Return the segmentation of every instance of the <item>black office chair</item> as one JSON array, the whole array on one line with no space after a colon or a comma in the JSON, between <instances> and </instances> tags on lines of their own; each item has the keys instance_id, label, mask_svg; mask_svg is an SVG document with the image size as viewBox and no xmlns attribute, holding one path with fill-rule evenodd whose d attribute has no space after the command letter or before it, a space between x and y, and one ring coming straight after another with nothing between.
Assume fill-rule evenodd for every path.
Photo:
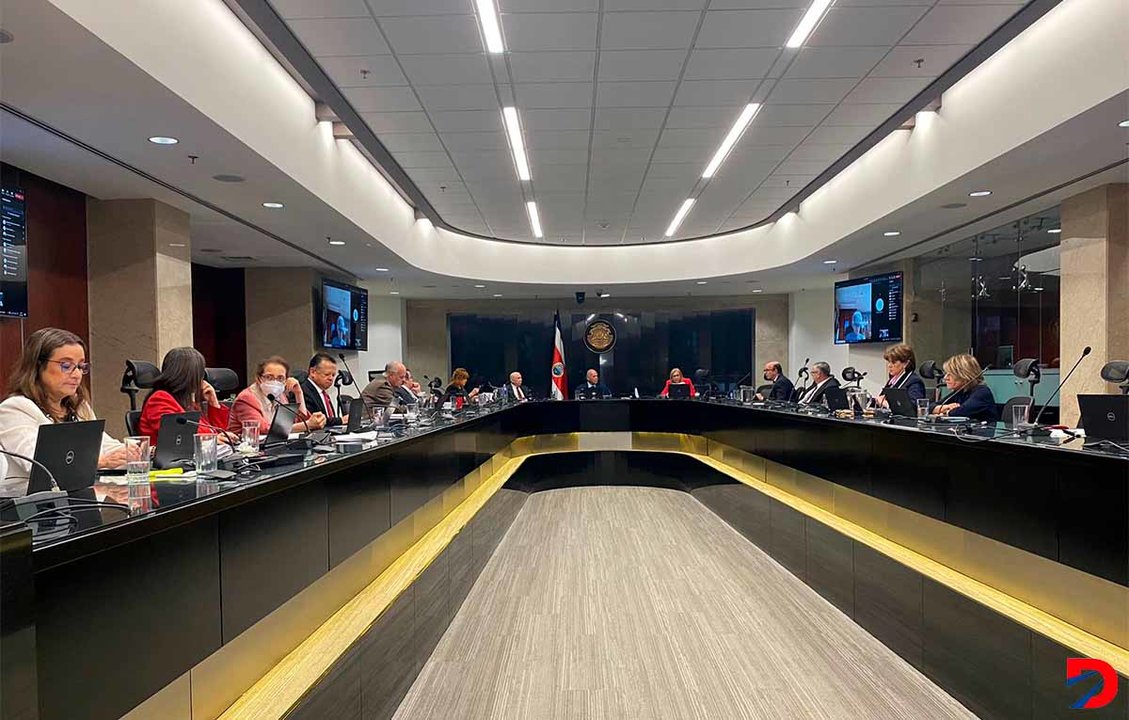
<instances>
[{"instance_id":1,"label":"black office chair","mask_svg":"<svg viewBox=\"0 0 1129 720\"><path fill-rule=\"evenodd\" d=\"M773 387L773 384L764 384L756 388L756 393L767 399Z\"/></svg>"},{"instance_id":2,"label":"black office chair","mask_svg":"<svg viewBox=\"0 0 1129 720\"><path fill-rule=\"evenodd\" d=\"M1129 361L1111 361L1103 366L1101 370L1101 378L1107 382L1118 384L1123 394L1129 394Z\"/></svg>"},{"instance_id":3,"label":"black office chair","mask_svg":"<svg viewBox=\"0 0 1129 720\"><path fill-rule=\"evenodd\" d=\"M1014 375L1018 378L1025 379L1029 382L1030 390L1030 397L1034 397L1035 387L1041 380L1041 370L1038 359L1032 358L1023 358L1016 362L1012 367Z\"/></svg>"},{"instance_id":4,"label":"black office chair","mask_svg":"<svg viewBox=\"0 0 1129 720\"><path fill-rule=\"evenodd\" d=\"M1026 407L1025 422L1030 422L1031 416L1031 409L1033 406L1033 398L1026 396L1016 396L1008 400L1003 407L1003 414L1002 418L1005 428L1012 429L1016 428L1013 419L1013 407Z\"/></svg>"},{"instance_id":5,"label":"black office chair","mask_svg":"<svg viewBox=\"0 0 1129 720\"><path fill-rule=\"evenodd\" d=\"M861 382L865 377L867 373L858 371L854 367L848 366L843 369L841 374L844 381L848 383L855 383L857 387L861 387Z\"/></svg>"},{"instance_id":6,"label":"black office chair","mask_svg":"<svg viewBox=\"0 0 1129 720\"><path fill-rule=\"evenodd\" d=\"M233 370L226 368L205 368L205 380L212 385L218 397L222 397L233 393L240 389L240 385L238 376Z\"/></svg>"},{"instance_id":7,"label":"black office chair","mask_svg":"<svg viewBox=\"0 0 1129 720\"><path fill-rule=\"evenodd\" d=\"M925 380L934 380L931 396L935 401L938 397L938 390L943 378L943 370L937 366L936 361L928 360L919 365L918 374Z\"/></svg>"},{"instance_id":8,"label":"black office chair","mask_svg":"<svg viewBox=\"0 0 1129 720\"><path fill-rule=\"evenodd\" d=\"M139 410L131 410L126 412L125 417L125 423L127 430L129 436L140 436L139 426L139 422L142 412Z\"/></svg>"},{"instance_id":9,"label":"black office chair","mask_svg":"<svg viewBox=\"0 0 1129 720\"><path fill-rule=\"evenodd\" d=\"M137 395L142 390L151 388L156 377L160 374L160 370L155 364L144 361L134 360L126 360L120 388L121 392L127 394L130 399L130 411L137 410Z\"/></svg>"},{"instance_id":10,"label":"black office chair","mask_svg":"<svg viewBox=\"0 0 1129 720\"><path fill-rule=\"evenodd\" d=\"M304 382L309 376L308 370L304 369L297 369L290 373L291 377L295 378L300 383Z\"/></svg>"}]
</instances>

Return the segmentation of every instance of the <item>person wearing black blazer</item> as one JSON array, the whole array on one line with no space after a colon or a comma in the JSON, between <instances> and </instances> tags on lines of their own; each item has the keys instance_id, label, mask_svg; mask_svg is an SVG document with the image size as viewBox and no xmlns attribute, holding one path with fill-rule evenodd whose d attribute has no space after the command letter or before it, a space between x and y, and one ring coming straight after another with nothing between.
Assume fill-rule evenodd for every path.
<instances>
[{"instance_id":1,"label":"person wearing black blazer","mask_svg":"<svg viewBox=\"0 0 1129 720\"><path fill-rule=\"evenodd\" d=\"M611 392L609 388L600 381L598 372L594 369L589 368L586 373L586 381L576 388L574 397L578 399L594 399L611 397Z\"/></svg>"},{"instance_id":2,"label":"person wearing black blazer","mask_svg":"<svg viewBox=\"0 0 1129 720\"><path fill-rule=\"evenodd\" d=\"M910 399L914 401L926 398L926 391L924 381L914 370L916 366L915 354L911 346L904 344L899 344L888 347L883 354L889 379L875 400L876 405L883 407L889 407L884 393L887 388L898 388L906 390Z\"/></svg>"},{"instance_id":3,"label":"person wearing black blazer","mask_svg":"<svg viewBox=\"0 0 1129 720\"><path fill-rule=\"evenodd\" d=\"M757 393L756 398L760 400L766 400L780 402L790 402L795 391L794 384L783 372L781 363L773 360L765 364L763 371L763 379L773 384L766 398L762 393Z\"/></svg>"},{"instance_id":4,"label":"person wearing black blazer","mask_svg":"<svg viewBox=\"0 0 1129 720\"><path fill-rule=\"evenodd\" d=\"M1000 420L994 397L990 389L982 383L982 369L973 355L961 354L952 357L944 363L944 379L946 386L953 394L946 399L945 403L933 405L932 412L942 415L947 415L994 423Z\"/></svg>"},{"instance_id":5,"label":"person wearing black blazer","mask_svg":"<svg viewBox=\"0 0 1129 720\"><path fill-rule=\"evenodd\" d=\"M839 381L831 375L831 369L828 363L822 361L811 364L811 379L813 384L802 393L798 401L801 404L812 404L823 403L823 397L827 387L839 387Z\"/></svg>"},{"instance_id":6,"label":"person wearing black blazer","mask_svg":"<svg viewBox=\"0 0 1129 720\"><path fill-rule=\"evenodd\" d=\"M323 413L327 419L326 426L331 427L348 423L348 416L340 414L329 396L328 391L333 385L337 375L337 365L333 357L325 353L317 353L310 360L307 377L300 385L307 410L312 413L319 412Z\"/></svg>"}]
</instances>

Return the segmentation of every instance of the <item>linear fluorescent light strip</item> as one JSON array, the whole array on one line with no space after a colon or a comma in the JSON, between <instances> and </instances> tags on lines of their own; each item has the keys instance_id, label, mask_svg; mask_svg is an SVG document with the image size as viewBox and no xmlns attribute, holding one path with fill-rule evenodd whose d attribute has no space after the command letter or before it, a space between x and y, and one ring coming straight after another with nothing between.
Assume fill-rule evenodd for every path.
<instances>
[{"instance_id":1,"label":"linear fluorescent light strip","mask_svg":"<svg viewBox=\"0 0 1129 720\"><path fill-rule=\"evenodd\" d=\"M531 178L529 165L523 140L517 111L515 107L504 107L502 112L508 138L514 158L517 174L522 181L529 181Z\"/></svg>"},{"instance_id":2,"label":"linear fluorescent light strip","mask_svg":"<svg viewBox=\"0 0 1129 720\"><path fill-rule=\"evenodd\" d=\"M750 103L743 110L703 172L702 178L712 178L757 114L761 106L759 103Z\"/></svg>"},{"instance_id":3,"label":"linear fluorescent light strip","mask_svg":"<svg viewBox=\"0 0 1129 720\"><path fill-rule=\"evenodd\" d=\"M537 207L535 201L528 201L526 204L528 214L532 230L534 237L542 239L543 235L541 224Z\"/></svg>"},{"instance_id":4,"label":"linear fluorescent light strip","mask_svg":"<svg viewBox=\"0 0 1129 720\"><path fill-rule=\"evenodd\" d=\"M492 0L476 0L476 5L479 18L482 25L482 29L487 51L494 54L505 52L498 16Z\"/></svg>"},{"instance_id":5,"label":"linear fluorescent light strip","mask_svg":"<svg viewBox=\"0 0 1129 720\"><path fill-rule=\"evenodd\" d=\"M811 5L786 43L786 48L799 48L803 45L822 19L834 0L814 0Z\"/></svg>"},{"instance_id":6,"label":"linear fluorescent light strip","mask_svg":"<svg viewBox=\"0 0 1129 720\"><path fill-rule=\"evenodd\" d=\"M665 237L672 237L679 227L695 202L695 198L686 198L672 220L665 233Z\"/></svg>"}]
</instances>

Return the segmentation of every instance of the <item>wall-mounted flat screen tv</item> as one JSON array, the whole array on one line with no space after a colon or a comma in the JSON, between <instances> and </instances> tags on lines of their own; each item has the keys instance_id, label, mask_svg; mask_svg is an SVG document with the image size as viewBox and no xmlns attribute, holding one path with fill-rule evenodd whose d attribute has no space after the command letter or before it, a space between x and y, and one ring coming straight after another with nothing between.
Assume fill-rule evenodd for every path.
<instances>
[{"instance_id":1,"label":"wall-mounted flat screen tv","mask_svg":"<svg viewBox=\"0 0 1129 720\"><path fill-rule=\"evenodd\" d=\"M3 187L0 191L0 316L6 317L23 318L28 317L28 282L26 216L25 196L23 191L17 188Z\"/></svg>"},{"instance_id":2,"label":"wall-mounted flat screen tv","mask_svg":"<svg viewBox=\"0 0 1129 720\"><path fill-rule=\"evenodd\" d=\"M835 315L834 344L877 343L900 342L903 338L903 275L900 271L837 282L834 289Z\"/></svg>"},{"instance_id":3,"label":"wall-mounted flat screen tv","mask_svg":"<svg viewBox=\"0 0 1129 720\"><path fill-rule=\"evenodd\" d=\"M322 347L327 348L361 351L367 350L368 296L368 290L323 278L319 302L317 330Z\"/></svg>"}]
</instances>

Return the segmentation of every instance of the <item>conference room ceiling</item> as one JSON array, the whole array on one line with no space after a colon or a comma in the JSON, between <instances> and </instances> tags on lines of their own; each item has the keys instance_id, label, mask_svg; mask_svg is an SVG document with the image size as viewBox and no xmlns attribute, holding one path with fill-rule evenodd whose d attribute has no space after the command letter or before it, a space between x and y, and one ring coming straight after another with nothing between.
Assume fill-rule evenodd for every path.
<instances>
[{"instance_id":1,"label":"conference room ceiling","mask_svg":"<svg viewBox=\"0 0 1129 720\"><path fill-rule=\"evenodd\" d=\"M749 226L766 218L1021 8L1022 2L954 0L839 0L799 51L783 47L810 3L799 0L499 0L505 54L486 54L473 0L269 0L276 11L447 223L466 232L511 240L592 245L649 242L703 236ZM703 170L746 104L764 105L713 179L702 180ZM519 113L531 171L529 183L518 180L500 109L512 103ZM698 200L672 239L663 234L682 201L690 196ZM534 239L525 206L535 200L545 235Z\"/></svg>"}]
</instances>

